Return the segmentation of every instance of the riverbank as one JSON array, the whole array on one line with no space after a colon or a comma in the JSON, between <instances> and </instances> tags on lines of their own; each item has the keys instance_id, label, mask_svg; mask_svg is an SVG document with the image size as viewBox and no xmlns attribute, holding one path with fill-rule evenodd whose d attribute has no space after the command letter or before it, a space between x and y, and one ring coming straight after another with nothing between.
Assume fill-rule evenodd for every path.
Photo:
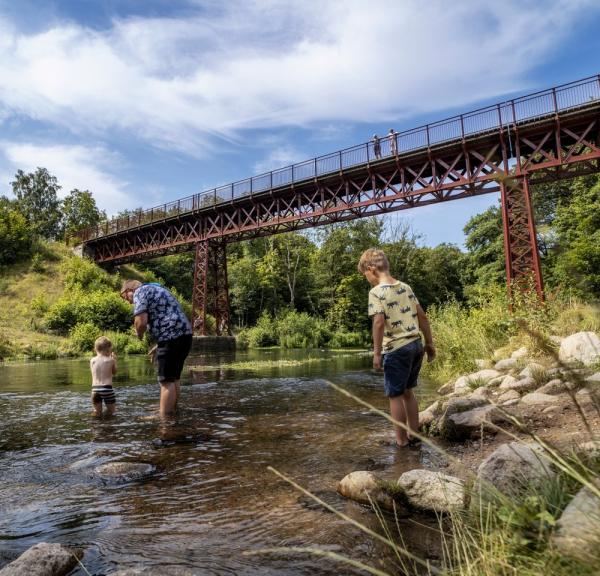
<instances>
[{"instance_id":1,"label":"riverbank","mask_svg":"<svg viewBox=\"0 0 600 576\"><path fill-rule=\"evenodd\" d=\"M505 574L508 568L519 574L594 575L600 556L600 422L600 338L593 332L581 332L555 342L545 355L522 347L516 350L497 350L494 361L477 371L451 380L439 389L437 398L420 413L423 441L418 465L396 478L387 469L380 472L357 471L342 480L337 489L345 496L367 503L373 501L400 514L427 512L440 515L438 558L432 564L446 573L474 576ZM415 454L406 449L406 457L414 462ZM402 548L396 540L390 546Z\"/></svg>"}]
</instances>

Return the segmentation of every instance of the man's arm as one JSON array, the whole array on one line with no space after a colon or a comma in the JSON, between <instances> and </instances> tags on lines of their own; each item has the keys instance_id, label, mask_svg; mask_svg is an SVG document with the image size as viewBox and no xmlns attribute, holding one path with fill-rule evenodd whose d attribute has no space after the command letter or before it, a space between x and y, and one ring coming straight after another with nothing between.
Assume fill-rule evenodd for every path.
<instances>
[{"instance_id":1,"label":"man's arm","mask_svg":"<svg viewBox=\"0 0 600 576\"><path fill-rule=\"evenodd\" d=\"M148 321L148 312L143 312L136 315L134 319L134 327L137 335L139 339L142 339L147 329Z\"/></svg>"},{"instance_id":2,"label":"man's arm","mask_svg":"<svg viewBox=\"0 0 600 576\"><path fill-rule=\"evenodd\" d=\"M373 315L372 330L374 351L373 368L378 371L382 371L382 346L385 324L385 313L378 313Z\"/></svg>"},{"instance_id":3,"label":"man's arm","mask_svg":"<svg viewBox=\"0 0 600 576\"><path fill-rule=\"evenodd\" d=\"M436 355L436 351L433 343L433 339L430 325L427 317L425 313L420 304L417 304L417 314L419 323L419 327L424 336L425 340L425 352L427 355L429 363L433 361Z\"/></svg>"}]
</instances>

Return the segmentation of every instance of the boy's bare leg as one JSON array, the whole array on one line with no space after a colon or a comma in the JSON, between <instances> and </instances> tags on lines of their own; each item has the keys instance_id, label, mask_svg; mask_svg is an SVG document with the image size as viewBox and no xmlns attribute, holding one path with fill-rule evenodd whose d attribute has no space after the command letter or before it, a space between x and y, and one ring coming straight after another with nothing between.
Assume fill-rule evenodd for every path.
<instances>
[{"instance_id":1,"label":"boy's bare leg","mask_svg":"<svg viewBox=\"0 0 600 576\"><path fill-rule=\"evenodd\" d=\"M93 410L93 415L99 418L102 414L102 402L97 403L92 400Z\"/></svg>"},{"instance_id":2,"label":"boy's bare leg","mask_svg":"<svg viewBox=\"0 0 600 576\"><path fill-rule=\"evenodd\" d=\"M412 389L407 389L401 397L403 399L407 421L407 423L411 431L418 432L419 428L419 420L418 403Z\"/></svg>"},{"instance_id":3,"label":"boy's bare leg","mask_svg":"<svg viewBox=\"0 0 600 576\"><path fill-rule=\"evenodd\" d=\"M160 384L161 391L160 392L160 406L159 410L160 416L165 416L173 413L177 400L177 393L176 382L165 382Z\"/></svg>"},{"instance_id":4,"label":"boy's bare leg","mask_svg":"<svg viewBox=\"0 0 600 576\"><path fill-rule=\"evenodd\" d=\"M107 404L106 408L106 412L107 416L111 416L114 415L116 407L116 404Z\"/></svg>"},{"instance_id":5,"label":"boy's bare leg","mask_svg":"<svg viewBox=\"0 0 600 576\"><path fill-rule=\"evenodd\" d=\"M407 417L403 395L389 398L390 406L390 412L393 419L404 424L407 424ZM408 436L406 430L395 424L394 429L395 429L396 443L400 446L406 446L408 443Z\"/></svg>"}]
</instances>

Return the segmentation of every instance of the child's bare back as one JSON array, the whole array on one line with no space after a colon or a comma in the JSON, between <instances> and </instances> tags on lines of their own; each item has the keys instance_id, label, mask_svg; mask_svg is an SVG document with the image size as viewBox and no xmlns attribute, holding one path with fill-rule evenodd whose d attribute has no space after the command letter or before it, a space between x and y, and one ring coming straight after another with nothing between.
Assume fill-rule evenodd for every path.
<instances>
[{"instance_id":1,"label":"child's bare back","mask_svg":"<svg viewBox=\"0 0 600 576\"><path fill-rule=\"evenodd\" d=\"M114 414L116 405L116 399L112 383L112 378L115 373L117 368L115 355L112 351L112 344L107 337L101 337L96 340L95 345L96 356L90 360L90 367L92 375L92 402L95 416L102 416L102 401L106 406L106 412L108 416Z\"/></svg>"}]
</instances>

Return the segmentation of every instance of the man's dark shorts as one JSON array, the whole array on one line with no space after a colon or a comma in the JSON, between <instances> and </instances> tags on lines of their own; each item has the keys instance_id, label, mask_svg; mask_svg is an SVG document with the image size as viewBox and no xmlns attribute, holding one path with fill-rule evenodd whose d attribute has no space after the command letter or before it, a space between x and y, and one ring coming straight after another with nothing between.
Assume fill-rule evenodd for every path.
<instances>
[{"instance_id":1,"label":"man's dark shorts","mask_svg":"<svg viewBox=\"0 0 600 576\"><path fill-rule=\"evenodd\" d=\"M384 355L383 358L384 382L385 394L389 398L401 395L408 389L414 388L417 385L417 381L423 358L424 350L421 340L418 339Z\"/></svg>"},{"instance_id":2,"label":"man's dark shorts","mask_svg":"<svg viewBox=\"0 0 600 576\"><path fill-rule=\"evenodd\" d=\"M180 379L184 364L190 350L192 342L192 335L184 335L175 339L158 343L156 354L156 358L158 370L158 380L162 383L172 382Z\"/></svg>"}]
</instances>

